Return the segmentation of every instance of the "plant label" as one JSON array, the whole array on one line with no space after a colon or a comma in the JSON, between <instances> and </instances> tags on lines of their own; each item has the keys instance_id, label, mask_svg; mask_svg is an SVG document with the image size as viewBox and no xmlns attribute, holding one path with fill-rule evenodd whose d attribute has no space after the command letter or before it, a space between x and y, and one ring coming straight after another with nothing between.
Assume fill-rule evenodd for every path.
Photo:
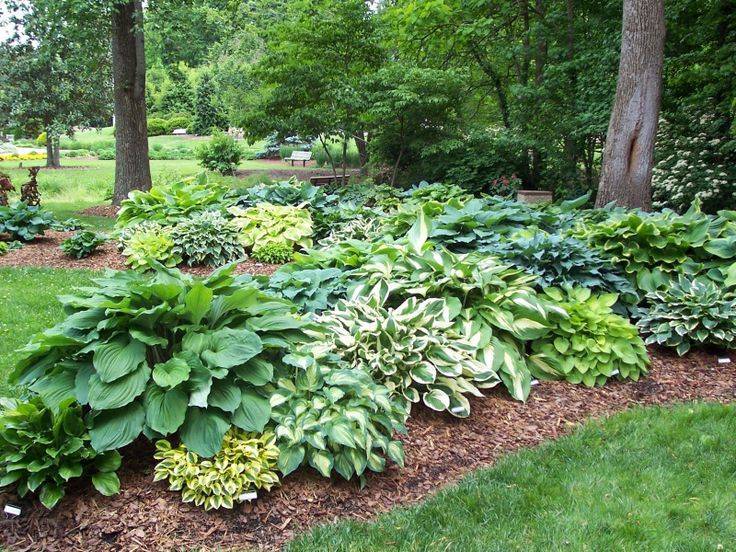
<instances>
[{"instance_id":1,"label":"plant label","mask_svg":"<svg viewBox=\"0 0 736 552\"><path fill-rule=\"evenodd\" d=\"M4 512L6 515L10 517L10 516L15 517L20 515L21 513L21 508L19 507L8 504L4 508Z\"/></svg>"},{"instance_id":2,"label":"plant label","mask_svg":"<svg viewBox=\"0 0 736 552\"><path fill-rule=\"evenodd\" d=\"M731 359L729 358L718 358L718 363L721 364L727 364L731 363Z\"/></svg>"},{"instance_id":3,"label":"plant label","mask_svg":"<svg viewBox=\"0 0 736 552\"><path fill-rule=\"evenodd\" d=\"M244 493L239 497L239 501L244 502L253 500L257 498L257 492L253 491L255 492L250 492Z\"/></svg>"}]
</instances>

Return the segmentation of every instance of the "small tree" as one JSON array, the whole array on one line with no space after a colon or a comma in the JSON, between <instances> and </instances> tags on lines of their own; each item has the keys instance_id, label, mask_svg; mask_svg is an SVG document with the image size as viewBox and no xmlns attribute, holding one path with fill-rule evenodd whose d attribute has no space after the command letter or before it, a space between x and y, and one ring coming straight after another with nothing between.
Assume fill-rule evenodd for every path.
<instances>
[{"instance_id":1,"label":"small tree","mask_svg":"<svg viewBox=\"0 0 736 552\"><path fill-rule=\"evenodd\" d=\"M211 76L205 73L201 77L197 87L194 105L194 119L192 124L194 133L200 135L210 135L214 129L227 130L227 121L213 101L215 89Z\"/></svg>"}]
</instances>

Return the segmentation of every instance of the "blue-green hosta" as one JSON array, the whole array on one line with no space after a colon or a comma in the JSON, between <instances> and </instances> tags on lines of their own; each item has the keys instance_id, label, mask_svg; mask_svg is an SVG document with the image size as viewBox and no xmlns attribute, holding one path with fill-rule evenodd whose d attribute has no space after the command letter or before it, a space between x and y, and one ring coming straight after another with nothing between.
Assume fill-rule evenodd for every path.
<instances>
[{"instance_id":1,"label":"blue-green hosta","mask_svg":"<svg viewBox=\"0 0 736 552\"><path fill-rule=\"evenodd\" d=\"M205 211L193 215L189 218L179 223L172 229L170 234L174 244L172 252L186 261L189 266L204 265L219 267L241 259L245 257L245 251L239 240L239 233L236 227L218 211Z\"/></svg>"},{"instance_id":2,"label":"blue-green hosta","mask_svg":"<svg viewBox=\"0 0 736 552\"><path fill-rule=\"evenodd\" d=\"M531 361L537 375L544 378L564 379L573 383L582 383L590 387L603 384L611 377L638 380L641 375L647 373L648 358L645 346L636 329L627 319L613 313L611 308L617 301L616 294L593 295L587 288L576 288L568 289L550 288L544 291L546 296L564 309L565 316L553 315L554 325L549 335L532 342L533 355Z\"/></svg>"},{"instance_id":3,"label":"blue-green hosta","mask_svg":"<svg viewBox=\"0 0 736 552\"><path fill-rule=\"evenodd\" d=\"M402 398L410 404L422 401L430 408L441 411L446 410L457 417L467 417L470 413L470 406L466 394L482 396L480 389L493 387L501 381L496 371L503 358L491 345L491 332L465 319L460 302L457 298L443 299L437 298L421 300L411 296L396 308L381 306L381 302L374 299L367 302L340 302L330 313L319 318L331 331L338 351L353 368L366 371L388 388L393 396Z\"/></svg>"},{"instance_id":4,"label":"blue-green hosta","mask_svg":"<svg viewBox=\"0 0 736 552\"><path fill-rule=\"evenodd\" d=\"M224 436L222 447L212 459L202 458L184 445L174 447L166 440L161 440L156 443L156 453L153 457L159 461L155 468L154 481L167 480L170 490L181 491L183 503L191 502L207 510L223 508L233 508L234 504L241 501L244 494L261 489L268 491L280 481L275 471L279 451L275 444L275 436L271 431L260 435L247 433L232 427Z\"/></svg>"},{"instance_id":5,"label":"blue-green hosta","mask_svg":"<svg viewBox=\"0 0 736 552\"><path fill-rule=\"evenodd\" d=\"M207 278L196 278L161 267L155 273L113 272L95 280L95 286L61 298L67 319L34 338L22 351L23 355L12 375L14 381L28 385L52 408L71 396L91 409L91 445L100 452L125 446L144 432L149 438L177 433L183 443L192 451L207 457L219 451L224 434L232 424L244 430L262 432L271 415L266 387L284 370L282 358L294 344L304 339L305 322L294 316L294 304L259 290L248 276L233 277L231 267L216 271Z\"/></svg>"},{"instance_id":6,"label":"blue-green hosta","mask_svg":"<svg viewBox=\"0 0 736 552\"><path fill-rule=\"evenodd\" d=\"M66 254L77 259L81 259L89 256L101 245L107 241L107 236L100 234L93 231L81 231L66 239L60 245L60 249Z\"/></svg>"},{"instance_id":7,"label":"blue-green hosta","mask_svg":"<svg viewBox=\"0 0 736 552\"><path fill-rule=\"evenodd\" d=\"M121 457L117 451L99 453L90 446L90 438L83 416L82 408L71 399L56 403L53 409L45 406L37 396L26 402L10 399L0 399L0 487L15 485L19 496L23 497L29 492L37 493L42 503L49 509L53 508L65 494L64 486L72 479L84 476L91 477L94 486L101 493L108 496L119 492L119 480L115 472L120 467Z\"/></svg>"},{"instance_id":8,"label":"blue-green hosta","mask_svg":"<svg viewBox=\"0 0 736 552\"><path fill-rule=\"evenodd\" d=\"M301 269L299 263L291 263L281 268L272 275L268 281L268 288L299 305L304 311L319 313L332 307L339 299L344 298L347 290L347 283L344 271L338 268L321 268Z\"/></svg>"},{"instance_id":9,"label":"blue-green hosta","mask_svg":"<svg viewBox=\"0 0 736 552\"><path fill-rule=\"evenodd\" d=\"M24 242L30 242L52 227L55 221L53 214L39 206L30 206L23 202L17 201L8 206L4 206L0 205L0 236L8 234L12 240L18 240Z\"/></svg>"},{"instance_id":10,"label":"blue-green hosta","mask_svg":"<svg viewBox=\"0 0 736 552\"><path fill-rule=\"evenodd\" d=\"M365 470L382 472L386 463L386 457L402 466L404 462L403 444L394 438L394 432L405 432L404 422L408 413L400 402L392 399L388 388L375 382L367 372L350 368L329 345L322 341L323 336L310 345L284 359L293 366L294 375L279 380L277 389L271 397L272 417L275 423L280 451L279 467L283 474L287 475L303 464L308 464L328 478L333 471L348 479L356 475L365 483Z\"/></svg>"},{"instance_id":11,"label":"blue-green hosta","mask_svg":"<svg viewBox=\"0 0 736 552\"><path fill-rule=\"evenodd\" d=\"M718 284L705 277L690 279L681 276L668 287L648 295L649 306L637 324L641 332L648 335L647 344L655 343L676 349L678 355L685 355L693 346L704 345L712 345L731 349L736 348L736 296L732 293L728 293Z\"/></svg>"}]
</instances>

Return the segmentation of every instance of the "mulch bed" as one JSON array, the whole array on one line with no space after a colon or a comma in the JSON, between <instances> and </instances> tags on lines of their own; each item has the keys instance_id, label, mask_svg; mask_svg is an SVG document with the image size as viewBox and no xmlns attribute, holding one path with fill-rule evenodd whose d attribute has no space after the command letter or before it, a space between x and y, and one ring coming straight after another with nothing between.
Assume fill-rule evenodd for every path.
<instances>
[{"instance_id":1,"label":"mulch bed","mask_svg":"<svg viewBox=\"0 0 736 552\"><path fill-rule=\"evenodd\" d=\"M80 212L82 215L115 218L117 215L119 207L114 205L104 204L106 205L98 205L90 207L85 209Z\"/></svg>"},{"instance_id":2,"label":"mulch bed","mask_svg":"<svg viewBox=\"0 0 736 552\"><path fill-rule=\"evenodd\" d=\"M59 247L62 241L75 233L73 232L60 232L48 231L44 236L36 238L33 242L25 244L19 249L11 251L5 255L0 257L0 267L40 267L74 269L102 270L106 268L121 270L126 269L125 258L118 250L116 242L110 241L103 244L89 257L77 260L64 254ZM271 274L280 266L257 262L251 259L237 265L236 273L262 274L267 275ZM213 269L209 267L190 267L183 265L178 268L185 272L201 276L209 274Z\"/></svg>"},{"instance_id":3,"label":"mulch bed","mask_svg":"<svg viewBox=\"0 0 736 552\"><path fill-rule=\"evenodd\" d=\"M477 468L491 465L500 455L524 447L529 447L571 431L577 424L590 417L604 416L634 405L663 404L694 400L732 402L736 396L736 371L733 364L718 364L716 355L699 352L680 359L667 352L654 351L651 374L638 382L612 382L602 388L589 389L560 382L543 382L534 388L527 404L512 401L502 389L496 389L483 399L472 399L471 417L463 421L418 406L408 424L409 432L404 438L407 464L404 470L392 465L385 473L370 476L367 487L361 491L356 483L324 479L305 469L285 479L283 486L249 504L237 506L233 511L206 512L180 502L180 493L167 491L164 483L152 483L151 446L138 444L123 451L126 458L121 474L122 492L108 499L90 490L89 483L72 488L58 508L49 512L32 500L18 501L12 494L0 495L0 503L20 504L24 510L20 518L0 522L0 539L13 550L134 550L147 551L189 548L204 550L253 547L273 550L309 527L343 518L368 519L395 506L417 502Z\"/></svg>"}]
</instances>

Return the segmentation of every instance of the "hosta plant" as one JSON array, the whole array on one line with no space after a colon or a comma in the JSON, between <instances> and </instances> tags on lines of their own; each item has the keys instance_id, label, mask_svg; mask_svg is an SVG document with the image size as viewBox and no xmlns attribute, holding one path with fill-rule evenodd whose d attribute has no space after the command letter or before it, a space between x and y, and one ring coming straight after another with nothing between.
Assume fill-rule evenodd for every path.
<instances>
[{"instance_id":1,"label":"hosta plant","mask_svg":"<svg viewBox=\"0 0 736 552\"><path fill-rule=\"evenodd\" d=\"M736 347L736 296L727 294L721 286L704 277L691 279L681 276L668 287L648 295L649 304L638 324L640 331L647 335L646 344L658 344L676 349L678 355L685 355L693 346L710 345L732 349Z\"/></svg>"},{"instance_id":2,"label":"hosta plant","mask_svg":"<svg viewBox=\"0 0 736 552\"><path fill-rule=\"evenodd\" d=\"M75 233L72 237L65 239L60 245L60 248L66 255L80 259L90 256L98 247L107 241L107 237L92 231L83 231Z\"/></svg>"},{"instance_id":3,"label":"hosta plant","mask_svg":"<svg viewBox=\"0 0 736 552\"><path fill-rule=\"evenodd\" d=\"M149 269L155 262L168 267L174 267L182 262L182 257L174 250L175 245L170 228L152 224L132 233L125 243L122 253L126 258L126 263L135 269Z\"/></svg>"},{"instance_id":4,"label":"hosta plant","mask_svg":"<svg viewBox=\"0 0 736 552\"><path fill-rule=\"evenodd\" d=\"M24 242L30 242L38 236L43 235L45 231L51 228L55 221L52 213L37 206L30 206L22 202L17 201L8 206L0 206L0 237L4 234L8 235L13 240L18 240Z\"/></svg>"},{"instance_id":5,"label":"hosta plant","mask_svg":"<svg viewBox=\"0 0 736 552\"><path fill-rule=\"evenodd\" d=\"M347 283L343 270L336 268L323 268L301 269L298 263L291 263L277 270L270 278L268 282L268 289L292 301L305 311L318 313L331 308L341 299L345 298Z\"/></svg>"},{"instance_id":6,"label":"hosta plant","mask_svg":"<svg viewBox=\"0 0 736 552\"><path fill-rule=\"evenodd\" d=\"M171 235L174 245L172 250L175 255L184 259L189 266L204 265L219 267L238 260L245 257L245 251L239 240L239 233L236 227L218 211L205 211L193 215L189 218L177 224L171 231Z\"/></svg>"},{"instance_id":7,"label":"hosta plant","mask_svg":"<svg viewBox=\"0 0 736 552\"><path fill-rule=\"evenodd\" d=\"M311 247L312 223L311 217L307 209L296 207L275 205L266 203L262 203L245 209L238 207L230 207L229 212L234 217L233 222L240 231L240 239L243 246L250 250L271 242L286 242L294 247L307 248Z\"/></svg>"},{"instance_id":8,"label":"hosta plant","mask_svg":"<svg viewBox=\"0 0 736 552\"><path fill-rule=\"evenodd\" d=\"M275 444L275 436L271 431L261 435L247 433L232 427L224 436L221 449L211 458L203 458L183 445L174 448L168 440L159 440L156 444L156 451L154 458L159 461L154 470L154 481L167 480L170 490L182 492L182 501L187 503L191 502L207 510L223 508L233 508L235 503L243 501L245 494L262 489L268 491L279 482L275 469L279 451Z\"/></svg>"},{"instance_id":9,"label":"hosta plant","mask_svg":"<svg viewBox=\"0 0 736 552\"><path fill-rule=\"evenodd\" d=\"M129 194L129 198L122 202L116 223L118 227L134 226L146 221L155 221L162 224L171 225L188 219L192 214L206 210L215 210L224 208L224 198L227 191L226 187L218 183L208 180L206 173L171 183L155 185L148 191L134 191Z\"/></svg>"},{"instance_id":10,"label":"hosta plant","mask_svg":"<svg viewBox=\"0 0 736 552\"><path fill-rule=\"evenodd\" d=\"M337 200L336 196L325 194L324 189L316 186L307 181L300 181L293 177L289 180L270 183L263 183L250 187L240 196L238 203L244 206L251 206L261 203L266 203L284 206L308 206L313 209L322 209Z\"/></svg>"},{"instance_id":11,"label":"hosta plant","mask_svg":"<svg viewBox=\"0 0 736 552\"><path fill-rule=\"evenodd\" d=\"M407 407L420 401L434 410L447 411L458 417L467 417L471 410L466 394L482 396L480 389L492 387L500 382L492 354L484 355L483 350L490 342L490 332L483 332L477 325L464 324L459 300L433 299L420 300L411 297L395 308L383 308L379 301L355 302L340 302L333 311L319 319L331 331L337 347L352 368L365 371L388 388L392 396L407 402Z\"/></svg>"},{"instance_id":12,"label":"hosta plant","mask_svg":"<svg viewBox=\"0 0 736 552\"><path fill-rule=\"evenodd\" d=\"M307 323L294 316L292 303L260 291L248 276L233 277L233 266L215 271L208 278L197 278L160 267L153 273L111 272L94 280L94 286L61 298L67 319L34 338L21 352L22 357L13 373L13 381L28 385L51 406L71 396L91 410L91 445L100 452L126 446L144 432L149 438L177 434L188 449L202 456L211 456L220 450L224 434L232 424L246 431L262 432L271 414L265 387L283 371L282 357L303 338L302 329Z\"/></svg>"},{"instance_id":13,"label":"hosta plant","mask_svg":"<svg viewBox=\"0 0 736 552\"><path fill-rule=\"evenodd\" d=\"M275 264L282 264L287 263L292 260L294 253L293 246L291 243L283 241L272 241L261 244L256 244L253 248L251 256L255 260L266 263Z\"/></svg>"},{"instance_id":14,"label":"hosta plant","mask_svg":"<svg viewBox=\"0 0 736 552\"><path fill-rule=\"evenodd\" d=\"M590 387L603 384L611 377L638 380L641 375L647 373L648 358L645 346L636 329L628 320L614 313L611 308L617 301L616 294L593 295L587 288L550 288L545 291L546 296L564 309L565 316L555 315L552 331L545 337L533 341L531 346L534 354L530 359L539 377L561 379L574 383L582 383Z\"/></svg>"},{"instance_id":15,"label":"hosta plant","mask_svg":"<svg viewBox=\"0 0 736 552\"><path fill-rule=\"evenodd\" d=\"M52 409L44 405L40 398L36 397L26 402L3 398L0 405L0 487L15 485L19 496L23 497L29 492L37 493L42 504L51 510L65 494L65 486L72 478L91 477L93 485L101 493L107 496L115 494L119 491L119 481L115 472L120 467L121 457L117 451L99 453L90 446L90 438L83 417L82 408L71 399L56 403Z\"/></svg>"},{"instance_id":16,"label":"hosta plant","mask_svg":"<svg viewBox=\"0 0 736 552\"><path fill-rule=\"evenodd\" d=\"M473 196L465 190L456 185L440 183L430 183L423 181L418 184L406 190L402 194L403 197L407 198L410 203L414 203L421 204L427 201L432 201L447 202L448 200L456 198L461 201L471 200Z\"/></svg>"},{"instance_id":17,"label":"hosta plant","mask_svg":"<svg viewBox=\"0 0 736 552\"><path fill-rule=\"evenodd\" d=\"M366 471L382 472L386 464L386 457L403 467L404 456L402 443L394 438L394 432L405 432L404 423L408 412L400 403L391 399L389 390L373 380L369 374L361 370L352 369L324 342L317 341L310 347L293 354L285 359L293 366L294 375L279 380L277 389L271 397L272 413L280 450L279 467L283 474L287 475L303 464L308 464L328 478L334 471L347 480L357 475L364 485Z\"/></svg>"}]
</instances>

